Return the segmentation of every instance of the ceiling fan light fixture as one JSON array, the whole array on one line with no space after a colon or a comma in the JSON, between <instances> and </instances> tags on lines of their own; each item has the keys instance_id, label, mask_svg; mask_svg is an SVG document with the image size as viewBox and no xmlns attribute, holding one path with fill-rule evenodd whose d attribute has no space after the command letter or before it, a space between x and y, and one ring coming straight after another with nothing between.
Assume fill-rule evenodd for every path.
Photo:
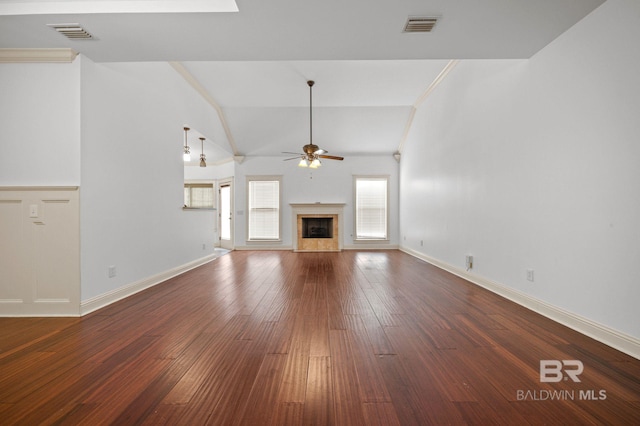
<instances>
[{"instance_id":1,"label":"ceiling fan light fixture","mask_svg":"<svg viewBox=\"0 0 640 426\"><path fill-rule=\"evenodd\" d=\"M308 162L306 158L301 158L300 162L298 163L298 167L302 167L305 168L309 166Z\"/></svg>"},{"instance_id":2,"label":"ceiling fan light fixture","mask_svg":"<svg viewBox=\"0 0 640 426\"><path fill-rule=\"evenodd\" d=\"M315 158L311 163L309 166L311 168L317 168L321 166L321 163L319 159L317 158Z\"/></svg>"}]
</instances>

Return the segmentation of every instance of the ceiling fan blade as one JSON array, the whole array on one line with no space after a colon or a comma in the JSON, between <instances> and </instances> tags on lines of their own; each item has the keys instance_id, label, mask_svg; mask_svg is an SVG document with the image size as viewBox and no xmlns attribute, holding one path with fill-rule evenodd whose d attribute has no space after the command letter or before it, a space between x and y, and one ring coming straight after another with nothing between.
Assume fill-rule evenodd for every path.
<instances>
[{"instance_id":1,"label":"ceiling fan blade","mask_svg":"<svg viewBox=\"0 0 640 426\"><path fill-rule=\"evenodd\" d=\"M335 160L343 160L344 158L344 157L328 155L318 155L319 158Z\"/></svg>"},{"instance_id":2,"label":"ceiling fan blade","mask_svg":"<svg viewBox=\"0 0 640 426\"><path fill-rule=\"evenodd\" d=\"M283 159L283 161L287 161L296 159L300 159L303 157L300 155L296 155L298 156L294 157Z\"/></svg>"},{"instance_id":3,"label":"ceiling fan blade","mask_svg":"<svg viewBox=\"0 0 640 426\"><path fill-rule=\"evenodd\" d=\"M305 155L304 153L294 152L281 152L284 154L288 154L301 155Z\"/></svg>"},{"instance_id":4,"label":"ceiling fan blade","mask_svg":"<svg viewBox=\"0 0 640 426\"><path fill-rule=\"evenodd\" d=\"M325 150L320 148L321 149L316 150L313 154L318 155L320 155L328 153L329 152Z\"/></svg>"}]
</instances>

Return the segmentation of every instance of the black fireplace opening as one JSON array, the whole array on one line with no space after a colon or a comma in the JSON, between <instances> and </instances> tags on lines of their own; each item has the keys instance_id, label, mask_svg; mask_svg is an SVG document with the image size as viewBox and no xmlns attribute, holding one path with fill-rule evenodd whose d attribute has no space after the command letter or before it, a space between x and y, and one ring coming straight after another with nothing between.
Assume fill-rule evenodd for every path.
<instances>
[{"instance_id":1,"label":"black fireplace opening","mask_svg":"<svg viewBox=\"0 0 640 426\"><path fill-rule=\"evenodd\" d=\"M317 218L306 218L302 217L302 238L333 238L333 217Z\"/></svg>"}]
</instances>

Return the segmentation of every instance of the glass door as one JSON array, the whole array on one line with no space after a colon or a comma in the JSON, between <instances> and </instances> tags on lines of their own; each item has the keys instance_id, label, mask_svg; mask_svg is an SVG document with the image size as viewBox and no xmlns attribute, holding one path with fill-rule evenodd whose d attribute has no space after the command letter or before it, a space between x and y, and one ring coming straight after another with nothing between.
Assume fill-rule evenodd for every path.
<instances>
[{"instance_id":1,"label":"glass door","mask_svg":"<svg viewBox=\"0 0 640 426\"><path fill-rule=\"evenodd\" d=\"M233 248L233 218L232 179L219 181L219 212L218 225L220 242L220 246L225 249L232 250Z\"/></svg>"}]
</instances>

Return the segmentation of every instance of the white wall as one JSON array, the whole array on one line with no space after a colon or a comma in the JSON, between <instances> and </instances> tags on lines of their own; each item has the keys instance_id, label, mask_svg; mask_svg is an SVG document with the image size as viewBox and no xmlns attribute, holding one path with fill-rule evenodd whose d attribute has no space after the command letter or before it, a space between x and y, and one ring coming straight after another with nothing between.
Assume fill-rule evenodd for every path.
<instances>
[{"instance_id":1,"label":"white wall","mask_svg":"<svg viewBox=\"0 0 640 426\"><path fill-rule=\"evenodd\" d=\"M282 175L282 246L291 248L293 243L292 236L292 220L290 203L345 203L344 214L344 234L343 243L346 248L353 247L354 222L353 217L353 190L352 183L353 175L389 175L390 195L390 236L388 246L398 245L398 164L392 155L366 157L348 156L342 161L324 160L322 166L316 170L297 167L297 161L283 161L283 157L247 157L241 164L236 165L235 188L235 246L248 246L246 239L246 176L255 175Z\"/></svg>"},{"instance_id":2,"label":"white wall","mask_svg":"<svg viewBox=\"0 0 640 426\"><path fill-rule=\"evenodd\" d=\"M219 179L233 176L235 169L235 162L231 160L218 163L208 162L206 167L192 166L184 166L184 178L188 181L210 181L219 180Z\"/></svg>"},{"instance_id":3,"label":"white wall","mask_svg":"<svg viewBox=\"0 0 640 426\"><path fill-rule=\"evenodd\" d=\"M463 270L466 253L475 256L473 273L630 336L640 339L640 269L636 267L640 254L640 119L640 48L640 3L634 0L610 0L532 58L524 61L462 61L419 109L401 161L400 233L404 247ZM526 269L534 269L534 283L526 280Z\"/></svg>"},{"instance_id":4,"label":"white wall","mask_svg":"<svg viewBox=\"0 0 640 426\"><path fill-rule=\"evenodd\" d=\"M97 64L82 58L82 144L81 205L82 302L100 296L208 255L213 251L215 220L214 215L182 210L184 171L182 158L183 130L184 125L198 129L203 135L214 134L215 113L167 63L111 63ZM116 277L108 278L109 266L116 266Z\"/></svg>"},{"instance_id":5,"label":"white wall","mask_svg":"<svg viewBox=\"0 0 640 426\"><path fill-rule=\"evenodd\" d=\"M71 63L47 64L38 63L20 64L0 64L0 115L1 119L0 134L0 186L77 186L80 182L80 60Z\"/></svg>"}]
</instances>

